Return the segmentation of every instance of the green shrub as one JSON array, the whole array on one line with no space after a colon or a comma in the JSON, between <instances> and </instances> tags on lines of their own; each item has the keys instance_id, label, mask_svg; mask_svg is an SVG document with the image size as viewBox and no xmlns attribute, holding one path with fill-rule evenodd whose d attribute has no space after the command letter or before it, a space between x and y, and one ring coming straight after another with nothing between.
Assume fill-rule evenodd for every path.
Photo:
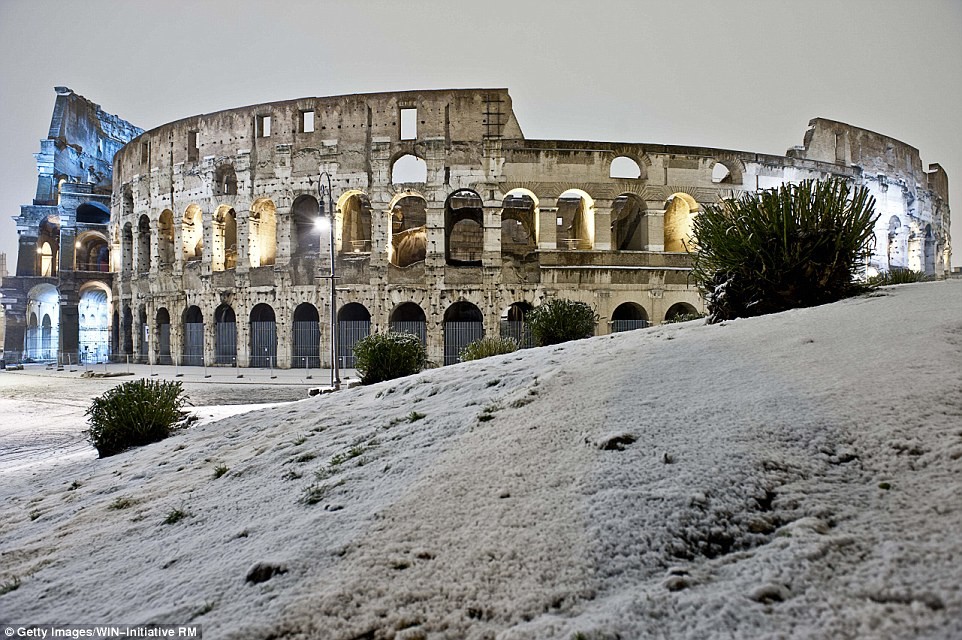
<instances>
[{"instance_id":1,"label":"green shrub","mask_svg":"<svg viewBox=\"0 0 962 640\"><path fill-rule=\"evenodd\" d=\"M679 323L686 322L693 320L705 318L705 314L696 312L692 313L688 312L689 313L679 313L664 319L663 324Z\"/></svg>"},{"instance_id":2,"label":"green shrub","mask_svg":"<svg viewBox=\"0 0 962 640\"><path fill-rule=\"evenodd\" d=\"M755 316L835 301L865 290L855 279L861 274L874 242L874 199L864 187L852 187L844 180L836 178L824 181L811 180L747 194L738 199L729 199L707 206L693 221L693 278L705 296L711 323L733 318Z\"/></svg>"},{"instance_id":3,"label":"green shrub","mask_svg":"<svg viewBox=\"0 0 962 640\"><path fill-rule=\"evenodd\" d=\"M177 381L156 381L142 379L121 384L95 399L86 412L91 427L86 433L89 440L96 448L101 458L119 453L131 447L140 446L159 441L169 436L173 430L187 422L188 414L182 409L186 402L181 383Z\"/></svg>"},{"instance_id":4,"label":"green shrub","mask_svg":"<svg viewBox=\"0 0 962 640\"><path fill-rule=\"evenodd\" d=\"M585 303L559 298L548 301L537 307L527 315L526 322L530 328L531 334L537 346L545 346L589 337L593 335L598 318L591 307Z\"/></svg>"},{"instance_id":5,"label":"green shrub","mask_svg":"<svg viewBox=\"0 0 962 640\"><path fill-rule=\"evenodd\" d=\"M895 268L886 272L880 273L867 279L866 284L873 287L899 284L932 281L934 278L922 272L908 269Z\"/></svg>"},{"instance_id":6,"label":"green shrub","mask_svg":"<svg viewBox=\"0 0 962 640\"><path fill-rule=\"evenodd\" d=\"M459 357L461 362L470 361L513 352L518 349L518 341L511 337L502 337L484 337L470 343L460 352Z\"/></svg>"},{"instance_id":7,"label":"green shrub","mask_svg":"<svg viewBox=\"0 0 962 640\"><path fill-rule=\"evenodd\" d=\"M428 364L426 351L418 336L406 333L389 332L369 335L355 344L354 353L356 360L355 367L361 377L361 383L366 385L410 375L420 372Z\"/></svg>"}]
</instances>

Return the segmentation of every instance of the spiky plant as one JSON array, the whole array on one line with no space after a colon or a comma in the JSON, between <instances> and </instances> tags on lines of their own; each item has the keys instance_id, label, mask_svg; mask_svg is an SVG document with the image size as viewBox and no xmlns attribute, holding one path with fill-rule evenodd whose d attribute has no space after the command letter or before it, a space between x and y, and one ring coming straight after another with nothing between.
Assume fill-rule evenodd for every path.
<instances>
[{"instance_id":1,"label":"spiky plant","mask_svg":"<svg viewBox=\"0 0 962 640\"><path fill-rule=\"evenodd\" d=\"M747 194L737 199L728 199L707 206L693 221L692 277L705 295L710 323L740 317L754 316L835 301L863 290L857 280L874 245L875 201L866 188L852 186L843 179L834 178L825 181L811 180Z\"/></svg>"}]
</instances>

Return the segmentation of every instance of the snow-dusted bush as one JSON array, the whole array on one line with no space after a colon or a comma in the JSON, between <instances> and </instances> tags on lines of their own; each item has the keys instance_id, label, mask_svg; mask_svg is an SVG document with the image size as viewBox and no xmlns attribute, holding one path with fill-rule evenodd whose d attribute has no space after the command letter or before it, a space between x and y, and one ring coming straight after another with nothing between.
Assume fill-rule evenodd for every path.
<instances>
[{"instance_id":1,"label":"snow-dusted bush","mask_svg":"<svg viewBox=\"0 0 962 640\"><path fill-rule=\"evenodd\" d=\"M554 298L537 307L529 313L526 320L536 344L544 346L590 337L593 335L598 318L593 309L586 303L560 298Z\"/></svg>"},{"instance_id":2,"label":"snow-dusted bush","mask_svg":"<svg viewBox=\"0 0 962 640\"><path fill-rule=\"evenodd\" d=\"M863 290L863 285L857 282L874 243L875 201L866 188L852 186L842 178L823 181L811 180L746 194L739 198L708 205L693 221L693 278L705 295L710 323L741 317L755 316L835 301Z\"/></svg>"},{"instance_id":3,"label":"snow-dusted bush","mask_svg":"<svg viewBox=\"0 0 962 640\"><path fill-rule=\"evenodd\" d=\"M910 283L932 281L933 277L928 275L923 272L906 269L896 268L876 275L867 279L868 286L881 286Z\"/></svg>"},{"instance_id":4,"label":"snow-dusted bush","mask_svg":"<svg viewBox=\"0 0 962 640\"><path fill-rule=\"evenodd\" d=\"M390 332L370 335L357 342L354 347L356 362L355 367L361 377L361 384L371 384L414 374L420 372L427 364L427 353L418 336L409 333Z\"/></svg>"},{"instance_id":5,"label":"snow-dusted bush","mask_svg":"<svg viewBox=\"0 0 962 640\"><path fill-rule=\"evenodd\" d=\"M187 399L179 381L156 381L143 379L123 383L94 399L86 413L91 427L85 433L98 452L101 458L113 455L132 447L145 445L165 439L172 431L186 422L188 415L183 409Z\"/></svg>"},{"instance_id":6,"label":"snow-dusted bush","mask_svg":"<svg viewBox=\"0 0 962 640\"><path fill-rule=\"evenodd\" d=\"M460 361L465 362L513 352L518 349L518 341L511 337L484 337L470 343L460 352L459 357Z\"/></svg>"}]
</instances>

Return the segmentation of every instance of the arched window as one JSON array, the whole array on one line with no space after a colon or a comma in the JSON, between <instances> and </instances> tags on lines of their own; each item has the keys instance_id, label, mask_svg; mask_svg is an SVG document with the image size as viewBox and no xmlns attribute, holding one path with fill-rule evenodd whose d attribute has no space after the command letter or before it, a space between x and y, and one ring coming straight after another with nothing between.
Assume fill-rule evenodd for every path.
<instances>
[{"instance_id":1,"label":"arched window","mask_svg":"<svg viewBox=\"0 0 962 640\"><path fill-rule=\"evenodd\" d=\"M461 189L450 195L445 204L445 255L447 263L452 265L481 266L483 242L483 203L481 197L472 190Z\"/></svg>"},{"instance_id":2,"label":"arched window","mask_svg":"<svg viewBox=\"0 0 962 640\"><path fill-rule=\"evenodd\" d=\"M269 304L261 303L254 306L250 314L250 367L276 367L277 347L276 320L273 308Z\"/></svg>"},{"instance_id":3,"label":"arched window","mask_svg":"<svg viewBox=\"0 0 962 640\"><path fill-rule=\"evenodd\" d=\"M732 182L732 177L730 169L724 164L720 162L716 162L712 168L712 175L711 179L713 183L728 183Z\"/></svg>"},{"instance_id":4,"label":"arched window","mask_svg":"<svg viewBox=\"0 0 962 640\"><path fill-rule=\"evenodd\" d=\"M905 267L905 236L902 232L902 226L898 216L892 216L889 221L887 236L887 265L889 270Z\"/></svg>"},{"instance_id":5,"label":"arched window","mask_svg":"<svg viewBox=\"0 0 962 640\"><path fill-rule=\"evenodd\" d=\"M221 304L215 311L214 315L215 321L215 364L228 365L236 365L236 334L236 314L229 304Z\"/></svg>"},{"instance_id":6,"label":"arched window","mask_svg":"<svg viewBox=\"0 0 962 640\"><path fill-rule=\"evenodd\" d=\"M611 221L611 228L612 248L619 250L625 250L640 251L646 249L648 242L648 235L645 217L645 206L643 201L637 196L633 194L622 194L616 198L612 204Z\"/></svg>"},{"instance_id":7,"label":"arched window","mask_svg":"<svg viewBox=\"0 0 962 640\"><path fill-rule=\"evenodd\" d=\"M173 212L165 208L160 215L158 219L158 259L160 268L168 268L172 266L175 260L174 239L174 227Z\"/></svg>"},{"instance_id":8,"label":"arched window","mask_svg":"<svg viewBox=\"0 0 962 640\"><path fill-rule=\"evenodd\" d=\"M692 196L686 193L675 193L665 202L664 227L665 241L664 248L665 252L687 252L691 241L692 227L695 215L699 210L699 206Z\"/></svg>"},{"instance_id":9,"label":"arched window","mask_svg":"<svg viewBox=\"0 0 962 640\"><path fill-rule=\"evenodd\" d=\"M291 367L296 368L320 368L320 338L319 315L315 306L309 303L301 303L295 309L293 315L293 330L292 341L293 345Z\"/></svg>"},{"instance_id":10,"label":"arched window","mask_svg":"<svg viewBox=\"0 0 962 640\"><path fill-rule=\"evenodd\" d=\"M129 306L124 306L123 310L122 325L123 344L122 353L126 355L133 355L133 315Z\"/></svg>"},{"instance_id":11,"label":"arched window","mask_svg":"<svg viewBox=\"0 0 962 640\"><path fill-rule=\"evenodd\" d=\"M393 164L391 168L391 184L406 184L427 183L427 165L425 160L411 154L406 154L399 157Z\"/></svg>"},{"instance_id":12,"label":"arched window","mask_svg":"<svg viewBox=\"0 0 962 640\"><path fill-rule=\"evenodd\" d=\"M355 344L370 334L370 314L364 306L358 303L349 303L340 308L338 312L338 348L339 366L345 368L354 368L356 361L353 351Z\"/></svg>"},{"instance_id":13,"label":"arched window","mask_svg":"<svg viewBox=\"0 0 962 640\"><path fill-rule=\"evenodd\" d=\"M391 236L390 262L396 266L405 267L425 260L426 254L427 240L426 227L426 211L427 203L423 197L413 192L406 192L397 196L390 206L391 216L390 232Z\"/></svg>"},{"instance_id":14,"label":"arched window","mask_svg":"<svg viewBox=\"0 0 962 640\"><path fill-rule=\"evenodd\" d=\"M257 199L251 207L249 216L248 249L251 267L274 265L276 257L276 208L272 200L266 199Z\"/></svg>"},{"instance_id":15,"label":"arched window","mask_svg":"<svg viewBox=\"0 0 962 640\"><path fill-rule=\"evenodd\" d=\"M470 343L483 337L483 315L477 306L469 302L460 301L451 305L446 311L444 317L444 366L460 362L460 352Z\"/></svg>"},{"instance_id":16,"label":"arched window","mask_svg":"<svg viewBox=\"0 0 962 640\"><path fill-rule=\"evenodd\" d=\"M619 305L612 314L611 321L611 332L620 332L648 327L648 316L646 311L641 305L631 302L627 302Z\"/></svg>"},{"instance_id":17,"label":"arched window","mask_svg":"<svg viewBox=\"0 0 962 640\"><path fill-rule=\"evenodd\" d=\"M186 209L182 225L182 242L183 258L185 262L198 261L202 260L204 248L203 229L203 218L201 210L199 206L195 204L191 204Z\"/></svg>"},{"instance_id":18,"label":"arched window","mask_svg":"<svg viewBox=\"0 0 962 640\"><path fill-rule=\"evenodd\" d=\"M317 221L319 217L319 207L317 199L310 195L304 195L297 197L294 201L291 208L292 222L292 245L294 255L304 255L318 253L320 245L320 234L317 227Z\"/></svg>"},{"instance_id":19,"label":"arched window","mask_svg":"<svg viewBox=\"0 0 962 640\"><path fill-rule=\"evenodd\" d=\"M345 253L367 253L371 251L371 238L372 206L367 195L359 191L348 191L340 197L337 204L337 209L340 215L340 252Z\"/></svg>"},{"instance_id":20,"label":"arched window","mask_svg":"<svg viewBox=\"0 0 962 640\"><path fill-rule=\"evenodd\" d=\"M682 302L680 302L671 306L667 311L665 317L665 322L674 322L697 318L699 315L695 307L690 304Z\"/></svg>"},{"instance_id":21,"label":"arched window","mask_svg":"<svg viewBox=\"0 0 962 640\"><path fill-rule=\"evenodd\" d=\"M592 250L594 242L594 202L588 194L578 189L571 189L561 194L558 199L557 228L557 248L572 250Z\"/></svg>"},{"instance_id":22,"label":"arched window","mask_svg":"<svg viewBox=\"0 0 962 640\"><path fill-rule=\"evenodd\" d=\"M138 224L137 261L136 266L138 273L145 273L150 271L151 265L151 253L150 249L151 241L151 236L150 221L148 216L145 214L140 216Z\"/></svg>"},{"instance_id":23,"label":"arched window","mask_svg":"<svg viewBox=\"0 0 962 640\"><path fill-rule=\"evenodd\" d=\"M237 236L236 213L233 208L222 204L217 210L214 216L212 250L212 271L222 271L235 268L237 261Z\"/></svg>"},{"instance_id":24,"label":"arched window","mask_svg":"<svg viewBox=\"0 0 962 640\"><path fill-rule=\"evenodd\" d=\"M238 183L235 170L233 166L228 163L217 168L215 172L215 181L213 187L213 192L215 196L229 196L238 194Z\"/></svg>"},{"instance_id":25,"label":"arched window","mask_svg":"<svg viewBox=\"0 0 962 640\"><path fill-rule=\"evenodd\" d=\"M642 173L641 169L638 163L630 157L624 156L618 156L611 162L609 177L613 178L630 179L637 179L641 177Z\"/></svg>"},{"instance_id":26,"label":"arched window","mask_svg":"<svg viewBox=\"0 0 962 640\"><path fill-rule=\"evenodd\" d=\"M426 317L422 308L414 302L406 302L397 306L390 315L389 320L389 324L391 332L401 332L410 333L418 336L423 344L426 344Z\"/></svg>"},{"instance_id":27,"label":"arched window","mask_svg":"<svg viewBox=\"0 0 962 640\"><path fill-rule=\"evenodd\" d=\"M506 194L502 202L501 221L501 247L502 255L512 255L522 257L537 249L539 223L538 216L538 199L533 193L525 189L513 189Z\"/></svg>"},{"instance_id":28,"label":"arched window","mask_svg":"<svg viewBox=\"0 0 962 640\"><path fill-rule=\"evenodd\" d=\"M105 225L109 223L110 215L109 209L105 205L95 202L87 202L78 206L76 212L76 221L80 224L90 224Z\"/></svg>"},{"instance_id":29,"label":"arched window","mask_svg":"<svg viewBox=\"0 0 962 640\"><path fill-rule=\"evenodd\" d=\"M38 230L37 250L38 258L36 274L45 277L55 277L59 272L58 264L59 259L60 225L59 215L49 215L40 224Z\"/></svg>"}]
</instances>

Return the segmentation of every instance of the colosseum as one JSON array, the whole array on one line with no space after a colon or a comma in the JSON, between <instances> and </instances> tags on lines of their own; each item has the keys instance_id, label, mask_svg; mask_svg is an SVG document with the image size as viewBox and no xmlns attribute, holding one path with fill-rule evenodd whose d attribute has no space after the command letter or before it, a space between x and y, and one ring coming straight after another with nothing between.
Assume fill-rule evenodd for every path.
<instances>
[{"instance_id":1,"label":"colosseum","mask_svg":"<svg viewBox=\"0 0 962 640\"><path fill-rule=\"evenodd\" d=\"M92 240L103 241L102 269L110 271L60 292L62 326L56 348L62 353L126 355L142 362L215 366L328 367L336 353L339 367L353 366L351 346L368 333L393 329L419 334L435 363L454 364L463 345L482 335L509 334L528 344L524 315L546 299L560 297L584 301L597 309L599 334L639 328L705 309L689 277L690 260L686 250L692 220L703 204L796 180L840 176L867 187L876 199L879 216L869 273L905 267L944 277L950 266L948 186L945 172L936 163L924 170L917 149L881 134L820 118L811 121L802 143L782 156L700 147L524 138L505 88L397 92L288 100L193 116L141 133L124 129L132 137L113 157L109 223L81 230L68 228L90 218L97 185L51 173L48 182L71 196L48 195L58 202L58 253L41 254L41 235L54 233L50 218L20 217L21 252L28 251L12 311L27 330L7 332L7 350L30 348L29 327L40 327L29 285L61 289L68 274L89 269ZM83 307L83 291L95 291L99 309Z\"/></svg>"}]
</instances>

